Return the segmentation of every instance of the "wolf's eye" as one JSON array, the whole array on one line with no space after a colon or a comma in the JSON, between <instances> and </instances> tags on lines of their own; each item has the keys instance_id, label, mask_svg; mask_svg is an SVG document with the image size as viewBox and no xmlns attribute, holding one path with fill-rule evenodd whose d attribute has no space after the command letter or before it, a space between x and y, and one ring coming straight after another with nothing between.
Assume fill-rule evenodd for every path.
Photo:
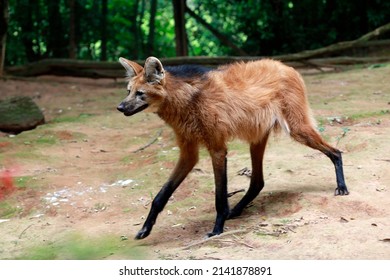
<instances>
[{"instance_id":1,"label":"wolf's eye","mask_svg":"<svg viewBox=\"0 0 390 280\"><path fill-rule=\"evenodd\" d=\"M127 95L131 94L130 93L130 90L127 90Z\"/></svg>"},{"instance_id":2,"label":"wolf's eye","mask_svg":"<svg viewBox=\"0 0 390 280\"><path fill-rule=\"evenodd\" d=\"M144 92L138 91L136 91L135 96L138 97L142 97L144 94Z\"/></svg>"}]
</instances>

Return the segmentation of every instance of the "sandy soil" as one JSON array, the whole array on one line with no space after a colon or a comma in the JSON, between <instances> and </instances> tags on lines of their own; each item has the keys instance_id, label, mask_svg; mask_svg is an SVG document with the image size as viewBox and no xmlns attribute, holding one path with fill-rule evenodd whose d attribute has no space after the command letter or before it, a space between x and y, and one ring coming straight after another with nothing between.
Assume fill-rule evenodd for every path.
<instances>
[{"instance_id":1,"label":"sandy soil","mask_svg":"<svg viewBox=\"0 0 390 280\"><path fill-rule=\"evenodd\" d=\"M310 75L305 76L313 111L323 138L344 151L345 176L350 192L350 196L336 197L332 193L336 185L334 170L330 161L320 153L295 143L284 135L270 139L264 161L266 186L260 195L243 214L240 218L227 221L224 235L206 239L205 234L212 229L215 217L213 177L211 164L206 151L202 149L200 162L177 191L159 217L152 233L148 238L138 241L133 240L149 211L151 200L168 177L176 162L178 151L171 130L153 114L142 113L127 119L115 109L125 94L124 81L80 79L57 77L41 77L36 79L0 81L1 97L19 95L32 96L45 113L47 124L15 136L0 133L0 170L10 169L18 189L0 202L0 259L289 259L390 259L390 253L390 171L390 85L388 81L390 66L374 69L361 69L338 73ZM228 159L229 193L248 188L249 177L237 173L244 168L250 168L248 148L245 143L235 141L230 144ZM230 204L234 205L244 193L240 192L230 197ZM134 152L150 142L154 142L142 151Z\"/></svg>"}]
</instances>

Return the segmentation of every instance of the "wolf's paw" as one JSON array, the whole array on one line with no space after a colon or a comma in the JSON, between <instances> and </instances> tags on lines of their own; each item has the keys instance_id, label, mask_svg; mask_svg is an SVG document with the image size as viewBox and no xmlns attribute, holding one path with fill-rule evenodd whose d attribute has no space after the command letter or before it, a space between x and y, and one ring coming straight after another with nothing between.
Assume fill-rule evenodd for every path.
<instances>
[{"instance_id":1,"label":"wolf's paw","mask_svg":"<svg viewBox=\"0 0 390 280\"><path fill-rule=\"evenodd\" d=\"M214 236L219 235L223 232L222 231L220 232L216 232L212 231L214 232L207 233L206 238L209 238Z\"/></svg>"},{"instance_id":2,"label":"wolf's paw","mask_svg":"<svg viewBox=\"0 0 390 280\"><path fill-rule=\"evenodd\" d=\"M335 196L342 195L349 195L349 192L346 186L344 185L345 186L340 186L335 189Z\"/></svg>"},{"instance_id":3,"label":"wolf's paw","mask_svg":"<svg viewBox=\"0 0 390 280\"><path fill-rule=\"evenodd\" d=\"M135 237L136 240L144 239L145 238L150 234L151 230L147 228L142 228L137 234Z\"/></svg>"}]
</instances>

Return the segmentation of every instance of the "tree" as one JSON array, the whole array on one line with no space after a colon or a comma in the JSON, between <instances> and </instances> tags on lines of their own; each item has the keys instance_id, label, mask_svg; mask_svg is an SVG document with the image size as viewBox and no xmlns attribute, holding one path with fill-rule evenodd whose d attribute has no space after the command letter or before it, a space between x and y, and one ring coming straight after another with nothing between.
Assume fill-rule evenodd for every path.
<instances>
[{"instance_id":1,"label":"tree","mask_svg":"<svg viewBox=\"0 0 390 280\"><path fill-rule=\"evenodd\" d=\"M101 60L116 61L119 55L134 59L143 59L150 55L161 57L184 56L224 56L228 55L251 56L271 56L312 50L344 41L351 41L376 28L390 22L390 0L361 0L357 6L356 0L332 0L321 1L311 0L253 0L247 1L193 0L189 1L181 0L98 0L0 0L2 4L9 1L10 20L8 24L6 66L22 64L33 62L46 58L76 58L84 60ZM6 24L0 23L0 30L5 30ZM388 33L378 39L390 39Z\"/></svg>"},{"instance_id":2,"label":"tree","mask_svg":"<svg viewBox=\"0 0 390 280\"><path fill-rule=\"evenodd\" d=\"M62 17L60 11L60 0L46 0L46 4L48 8L48 24L47 49L50 55L54 57L67 57L67 53L66 49L67 43L64 34L65 34L62 22Z\"/></svg>"},{"instance_id":3,"label":"tree","mask_svg":"<svg viewBox=\"0 0 390 280\"><path fill-rule=\"evenodd\" d=\"M17 8L21 10L30 11L23 13L17 15L20 22L20 26L22 31L21 38L22 44L24 48L27 61L28 62L34 61L40 59L41 57L40 47L37 43L33 41L34 34L33 15L37 15L37 6L34 6L33 0L27 0L25 1L17 2L18 6Z\"/></svg>"},{"instance_id":4,"label":"tree","mask_svg":"<svg viewBox=\"0 0 390 280\"><path fill-rule=\"evenodd\" d=\"M186 0L172 0L174 14L175 28L176 53L177 56L188 56L188 42L185 25L185 14Z\"/></svg>"},{"instance_id":5,"label":"tree","mask_svg":"<svg viewBox=\"0 0 390 280\"><path fill-rule=\"evenodd\" d=\"M8 28L8 19L9 15L8 8L8 0L1 0L0 5L0 76L4 75L3 74L4 64L5 59L6 39L7 32Z\"/></svg>"},{"instance_id":6,"label":"tree","mask_svg":"<svg viewBox=\"0 0 390 280\"><path fill-rule=\"evenodd\" d=\"M139 60L140 56L140 51L143 47L142 42L142 37L143 39L141 27L143 19L145 6L144 0L140 0L142 1L141 5L141 9L140 13L138 12L139 6L139 0L135 0L133 4L133 10L132 8L131 18L135 20L134 21L132 25L130 27L130 32L133 34L136 47L134 50L134 58Z\"/></svg>"},{"instance_id":7,"label":"tree","mask_svg":"<svg viewBox=\"0 0 390 280\"><path fill-rule=\"evenodd\" d=\"M75 0L69 0L69 15L70 13L69 22L69 58L74 59L76 58L77 47L76 38L76 21L75 23L76 18L76 14L75 9L76 9L75 4Z\"/></svg>"},{"instance_id":8,"label":"tree","mask_svg":"<svg viewBox=\"0 0 390 280\"><path fill-rule=\"evenodd\" d=\"M155 35L154 37L155 31L155 21L157 9L157 0L151 0L150 16L149 25L149 30L147 46L147 50L146 52L147 56L153 55L154 53L154 41Z\"/></svg>"},{"instance_id":9,"label":"tree","mask_svg":"<svg viewBox=\"0 0 390 280\"><path fill-rule=\"evenodd\" d=\"M105 61L107 60L107 21L108 5L107 0L102 0L101 5L102 5L101 20L101 53L100 60Z\"/></svg>"}]
</instances>

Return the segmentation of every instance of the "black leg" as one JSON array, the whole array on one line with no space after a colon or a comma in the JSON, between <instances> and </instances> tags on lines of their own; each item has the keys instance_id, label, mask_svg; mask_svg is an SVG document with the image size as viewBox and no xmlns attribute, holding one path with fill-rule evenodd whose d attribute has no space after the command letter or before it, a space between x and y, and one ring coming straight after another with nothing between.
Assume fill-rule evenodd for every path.
<instances>
[{"instance_id":1,"label":"black leg","mask_svg":"<svg viewBox=\"0 0 390 280\"><path fill-rule=\"evenodd\" d=\"M250 145L250 149L252 165L252 172L250 184L249 188L247 192L244 196L230 212L229 215L229 219L234 218L240 215L245 207L257 196L264 187L263 168L263 158L266 145L268 138L267 134L262 141L258 143Z\"/></svg>"},{"instance_id":2,"label":"black leg","mask_svg":"<svg viewBox=\"0 0 390 280\"><path fill-rule=\"evenodd\" d=\"M143 239L149 235L156 221L158 215L163 209L171 196L180 184L182 182L198 161L198 145L193 145L188 144L181 147L181 153L180 158L174 170L171 175L169 180L165 183L159 193L157 194L152 203L151 209L145 222L141 230L136 235L135 239Z\"/></svg>"},{"instance_id":3,"label":"black leg","mask_svg":"<svg viewBox=\"0 0 390 280\"><path fill-rule=\"evenodd\" d=\"M348 195L349 192L346 186L344 176L343 169L342 156L340 151L326 143L315 130L312 126L303 126L298 130L291 130L291 136L297 141L312 148L320 151L330 158L334 165L336 173L337 187L335 190L335 195Z\"/></svg>"},{"instance_id":4,"label":"black leg","mask_svg":"<svg viewBox=\"0 0 390 280\"><path fill-rule=\"evenodd\" d=\"M350 194L345 183L343 168L342 156L341 152L337 150L336 154L332 153L326 153L326 155L330 158L333 163L335 167L337 186L335 190L335 195L346 195Z\"/></svg>"},{"instance_id":5,"label":"black leg","mask_svg":"<svg viewBox=\"0 0 390 280\"><path fill-rule=\"evenodd\" d=\"M210 152L212 159L215 181L215 203L217 214L215 223L214 228L212 232L208 234L208 237L221 234L223 231L225 220L227 219L229 212L228 198L227 187L227 160L226 158L227 150L215 152L213 151Z\"/></svg>"},{"instance_id":6,"label":"black leg","mask_svg":"<svg viewBox=\"0 0 390 280\"><path fill-rule=\"evenodd\" d=\"M178 186L177 182L176 184L172 181L168 181L168 182L164 184L164 185L160 191L154 199L152 203L151 209L145 222L142 228L137 234L135 238L136 239L142 239L148 236L150 233L154 224L155 224L158 214L162 211L169 199L175 190Z\"/></svg>"}]
</instances>

